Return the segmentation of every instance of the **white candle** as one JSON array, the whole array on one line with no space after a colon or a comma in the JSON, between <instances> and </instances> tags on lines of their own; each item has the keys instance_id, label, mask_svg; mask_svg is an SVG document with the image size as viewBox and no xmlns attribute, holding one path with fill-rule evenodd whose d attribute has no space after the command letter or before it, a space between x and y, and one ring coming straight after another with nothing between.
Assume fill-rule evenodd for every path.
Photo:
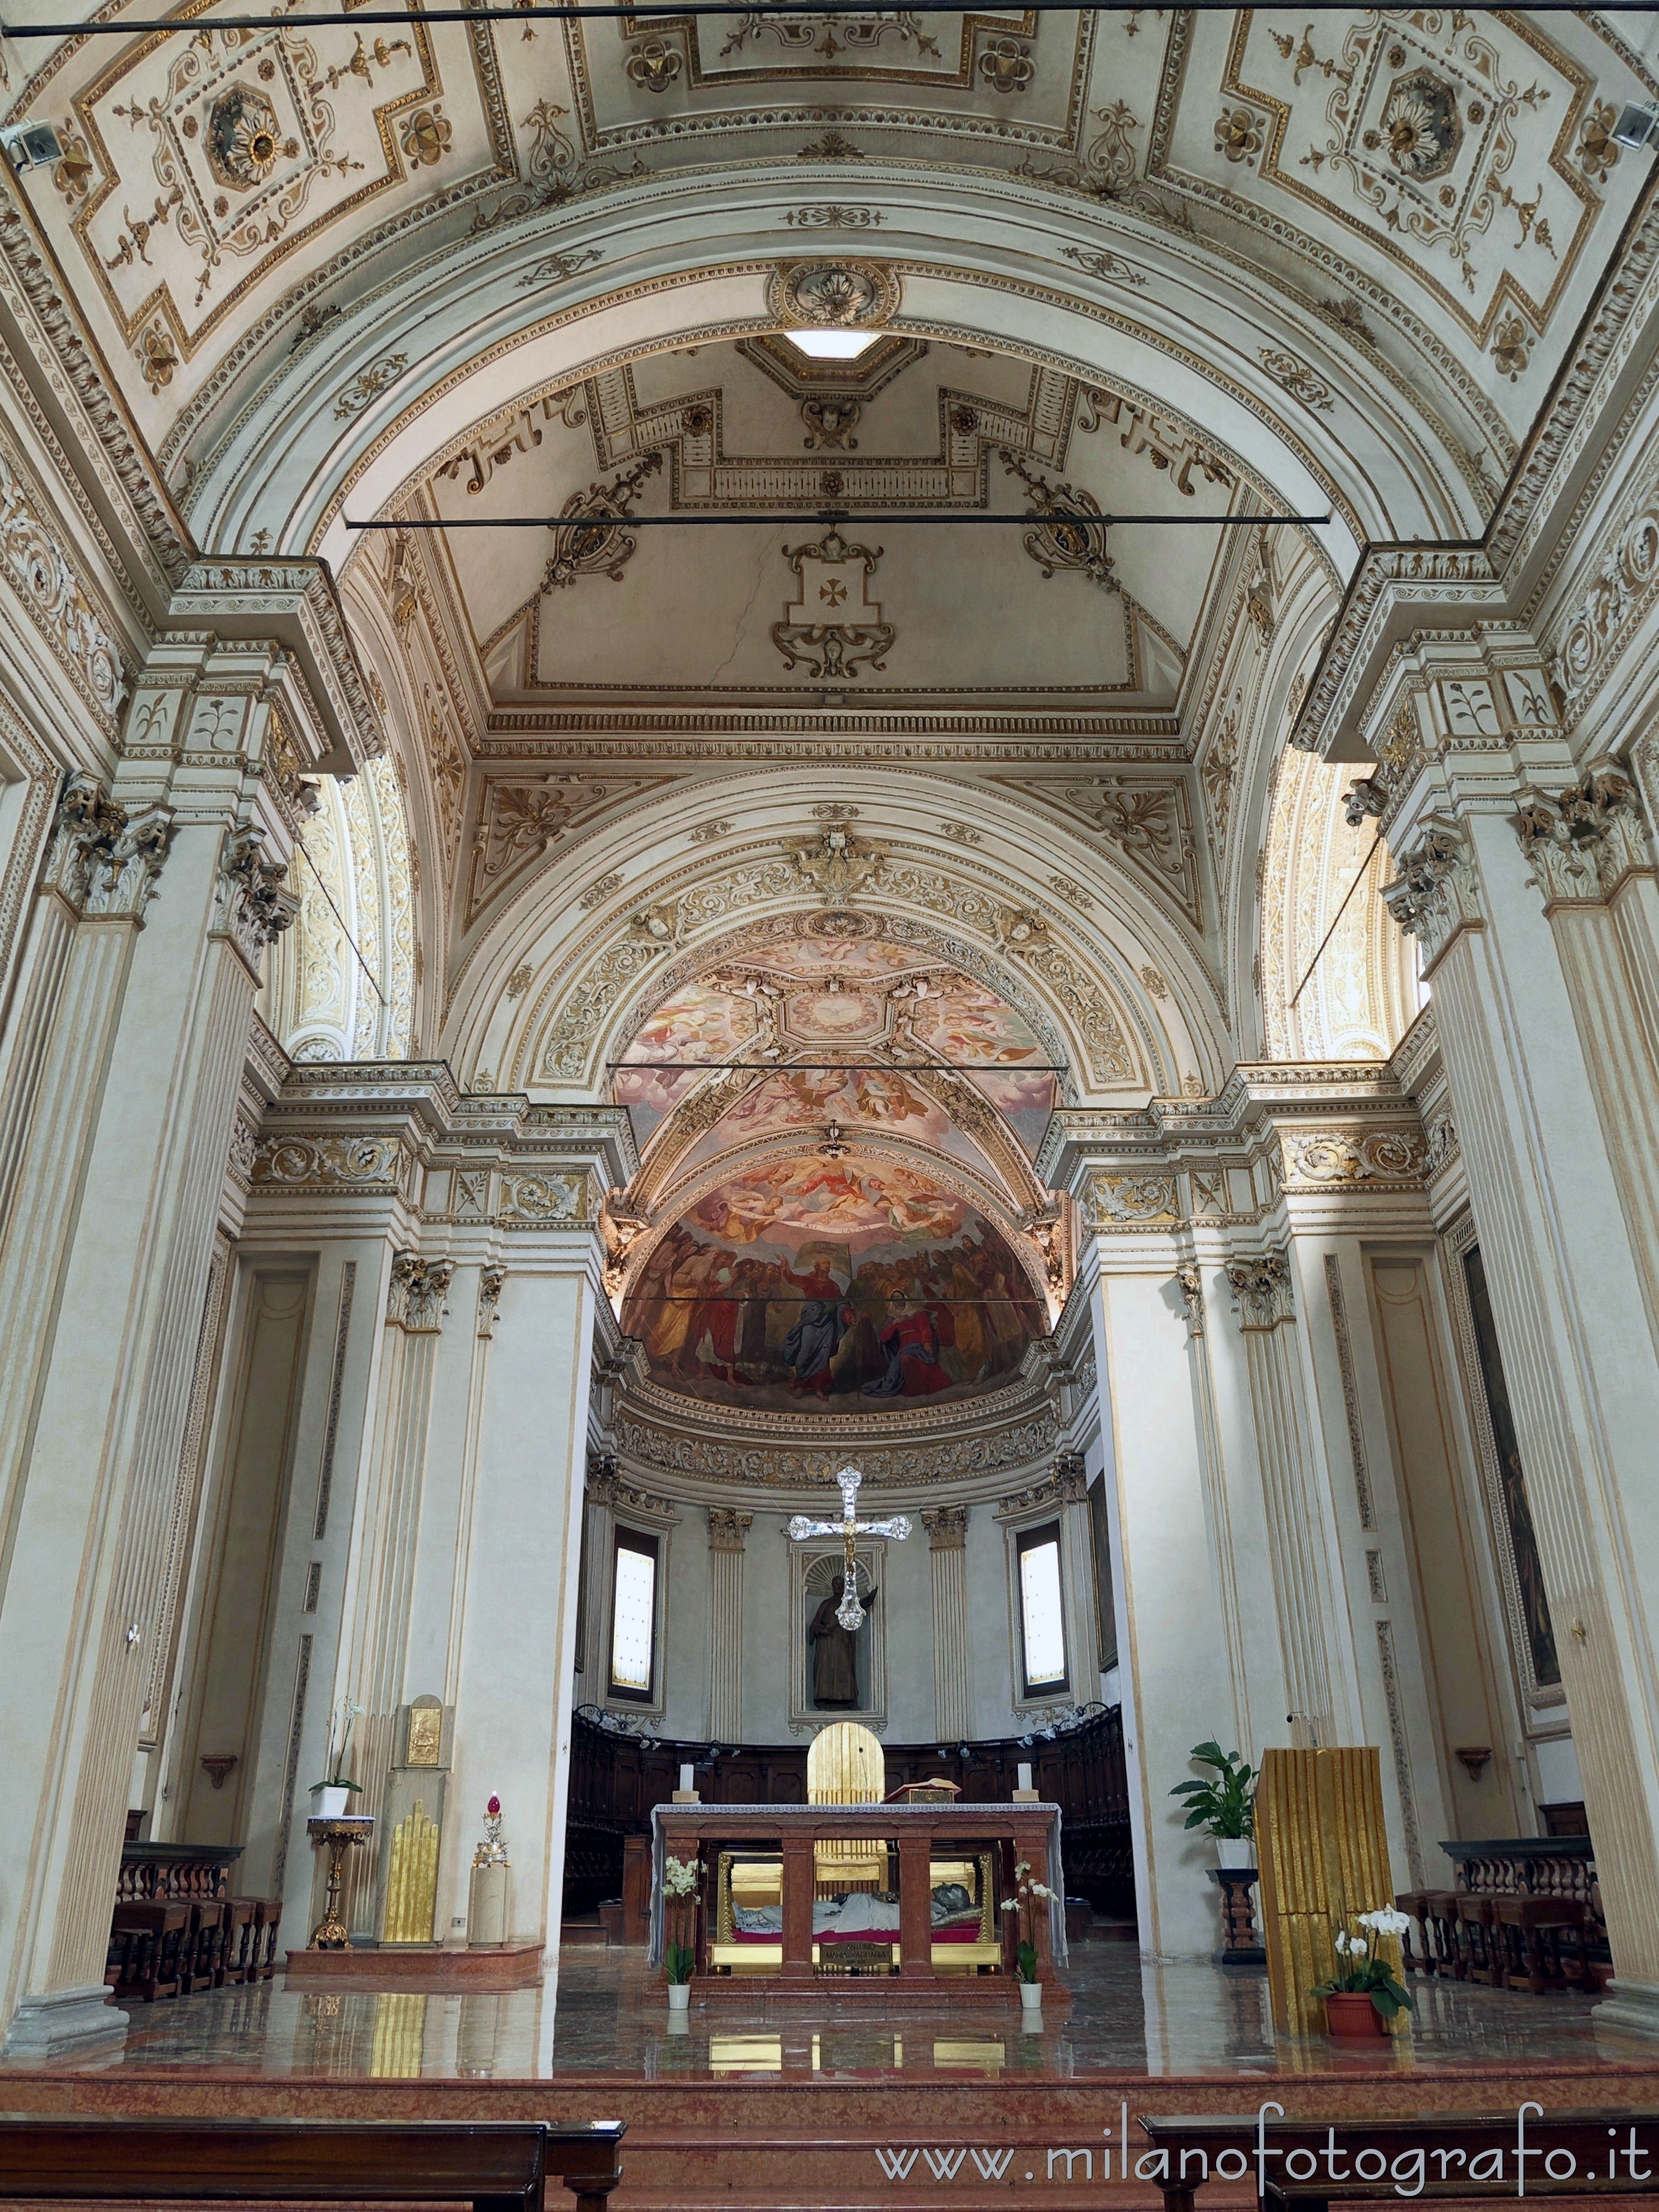
<instances>
[{"instance_id":1,"label":"white candle","mask_svg":"<svg viewBox=\"0 0 1659 2212\"><path fill-rule=\"evenodd\" d=\"M1018 1763L1018 1786L1020 1790L1028 1792L1032 1787L1032 1768L1030 1763Z\"/></svg>"},{"instance_id":2,"label":"white candle","mask_svg":"<svg viewBox=\"0 0 1659 2212\"><path fill-rule=\"evenodd\" d=\"M679 1790L684 1793L690 1793L693 1788L693 1767L690 1764L681 1765L679 1771Z\"/></svg>"}]
</instances>

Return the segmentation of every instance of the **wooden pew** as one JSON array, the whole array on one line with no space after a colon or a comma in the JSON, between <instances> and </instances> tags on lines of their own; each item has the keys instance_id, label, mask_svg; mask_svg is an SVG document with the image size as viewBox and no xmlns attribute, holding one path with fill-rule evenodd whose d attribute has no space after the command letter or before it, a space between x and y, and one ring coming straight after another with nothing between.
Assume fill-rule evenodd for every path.
<instances>
[{"instance_id":1,"label":"wooden pew","mask_svg":"<svg viewBox=\"0 0 1659 2212\"><path fill-rule=\"evenodd\" d=\"M552 2177L574 2195L576 2212L605 2212L608 2193L622 2179L617 2149L626 2124L611 2121L568 2127L535 2123L317 2123L303 2121L73 2119L0 2118L0 2199L198 2202L459 2203L479 2212L543 2212L546 2179Z\"/></svg>"},{"instance_id":2,"label":"wooden pew","mask_svg":"<svg viewBox=\"0 0 1659 2212\"><path fill-rule=\"evenodd\" d=\"M1529 2104L1504 2113L1428 2112L1378 2119L1288 2119L1250 2114L1140 2117L1139 2124L1154 2150L1168 2154L1164 2170L1144 2177L1163 2191L1166 2212L1194 2212L1194 2192L1210 2179L1256 2183L1261 2150L1261 2203L1271 2212L1323 2212L1335 2205L1517 2198L1517 2178L1525 2172L1525 2200L1659 2193L1659 2111L1565 2109L1553 2112Z\"/></svg>"}]
</instances>

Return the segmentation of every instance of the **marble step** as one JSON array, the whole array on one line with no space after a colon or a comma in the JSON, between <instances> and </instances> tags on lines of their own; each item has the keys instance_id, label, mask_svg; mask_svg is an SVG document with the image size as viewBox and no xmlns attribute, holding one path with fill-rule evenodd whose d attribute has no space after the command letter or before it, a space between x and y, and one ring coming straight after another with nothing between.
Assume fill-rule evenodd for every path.
<instances>
[{"instance_id":1,"label":"marble step","mask_svg":"<svg viewBox=\"0 0 1659 2212\"><path fill-rule=\"evenodd\" d=\"M1025 2203L1108 2204L1124 2212L1152 2212L1162 2202L1160 2191L1145 2182L1104 2175L1101 2142L1083 2132L1045 2131L1040 2139L1022 2141L1018 2126L986 2129L983 2111L963 2135L907 2136L899 2127L851 2134L724 2133L632 2127L623 2146L623 2183L611 2201L615 2212L701 2212L704 2206L765 2207L771 2212L811 2208L947 2204L964 2208L1006 2202L1011 2190ZM1211 2184L1205 2192L1205 2212L1248 2212L1255 2202L1251 2186ZM1075 2151L1067 2182L1064 2148Z\"/></svg>"}]
</instances>

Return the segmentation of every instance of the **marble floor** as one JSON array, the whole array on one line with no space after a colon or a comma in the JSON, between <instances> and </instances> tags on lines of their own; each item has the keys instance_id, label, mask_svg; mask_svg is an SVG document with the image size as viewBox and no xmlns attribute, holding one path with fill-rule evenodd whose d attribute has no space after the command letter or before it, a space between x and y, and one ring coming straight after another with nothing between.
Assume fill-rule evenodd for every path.
<instances>
[{"instance_id":1,"label":"marble floor","mask_svg":"<svg viewBox=\"0 0 1659 2212\"><path fill-rule=\"evenodd\" d=\"M1359 2052L1273 2036L1265 1976L1227 1974L1206 1964L1146 1966L1129 1944L1094 1942L1075 1947L1066 1976L1074 2002L1028 2033L1018 2015L982 2010L883 2012L861 2004L856 2021L837 2021L832 1999L818 2012L728 2001L692 2010L683 2033L671 2033L661 1984L647 1972L641 1951L568 1948L541 1986L500 1994L301 1990L283 1980L134 2008L125 2045L49 2065L0 2060L0 2070L271 2081L689 2081L995 2079L1074 2082L1127 2075L1255 2078L1335 2073L1652 2063L1652 2046L1597 2027L1590 1998L1495 1990L1468 1984L1414 1981L1416 2012L1409 2036Z\"/></svg>"}]
</instances>

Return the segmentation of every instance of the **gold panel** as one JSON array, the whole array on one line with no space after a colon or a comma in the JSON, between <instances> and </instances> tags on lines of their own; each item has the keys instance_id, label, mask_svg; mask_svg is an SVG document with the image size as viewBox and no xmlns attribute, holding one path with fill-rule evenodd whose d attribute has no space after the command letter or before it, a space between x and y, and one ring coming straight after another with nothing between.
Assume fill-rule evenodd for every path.
<instances>
[{"instance_id":1,"label":"gold panel","mask_svg":"<svg viewBox=\"0 0 1659 2212\"><path fill-rule=\"evenodd\" d=\"M442 1716L442 1706L435 1702L430 1705L416 1702L409 1708L405 1760L406 1766L437 1767L440 1764Z\"/></svg>"},{"instance_id":2,"label":"gold panel","mask_svg":"<svg viewBox=\"0 0 1659 2212\"><path fill-rule=\"evenodd\" d=\"M879 1803L885 1795L884 1754L880 1741L871 1730L855 1723L842 1722L828 1725L814 1737L809 1748L807 1768L808 1803L854 1805Z\"/></svg>"},{"instance_id":3,"label":"gold panel","mask_svg":"<svg viewBox=\"0 0 1659 2212\"><path fill-rule=\"evenodd\" d=\"M422 1802L417 1800L411 1812L394 1830L389 1861L383 1942L387 1943L430 1943L433 1940L437 1883L439 1832L436 1824L427 1815Z\"/></svg>"},{"instance_id":4,"label":"gold panel","mask_svg":"<svg viewBox=\"0 0 1659 2212\"><path fill-rule=\"evenodd\" d=\"M1262 1917L1274 2022L1280 2033L1321 2034L1324 2027L1322 2002L1308 1992L1334 1972L1334 1933L1355 1915L1391 1905L1394 1899L1376 1747L1271 1749L1264 1752L1255 1802L1255 1829ZM1401 1966L1397 1939L1380 1939L1397 1969Z\"/></svg>"}]
</instances>

